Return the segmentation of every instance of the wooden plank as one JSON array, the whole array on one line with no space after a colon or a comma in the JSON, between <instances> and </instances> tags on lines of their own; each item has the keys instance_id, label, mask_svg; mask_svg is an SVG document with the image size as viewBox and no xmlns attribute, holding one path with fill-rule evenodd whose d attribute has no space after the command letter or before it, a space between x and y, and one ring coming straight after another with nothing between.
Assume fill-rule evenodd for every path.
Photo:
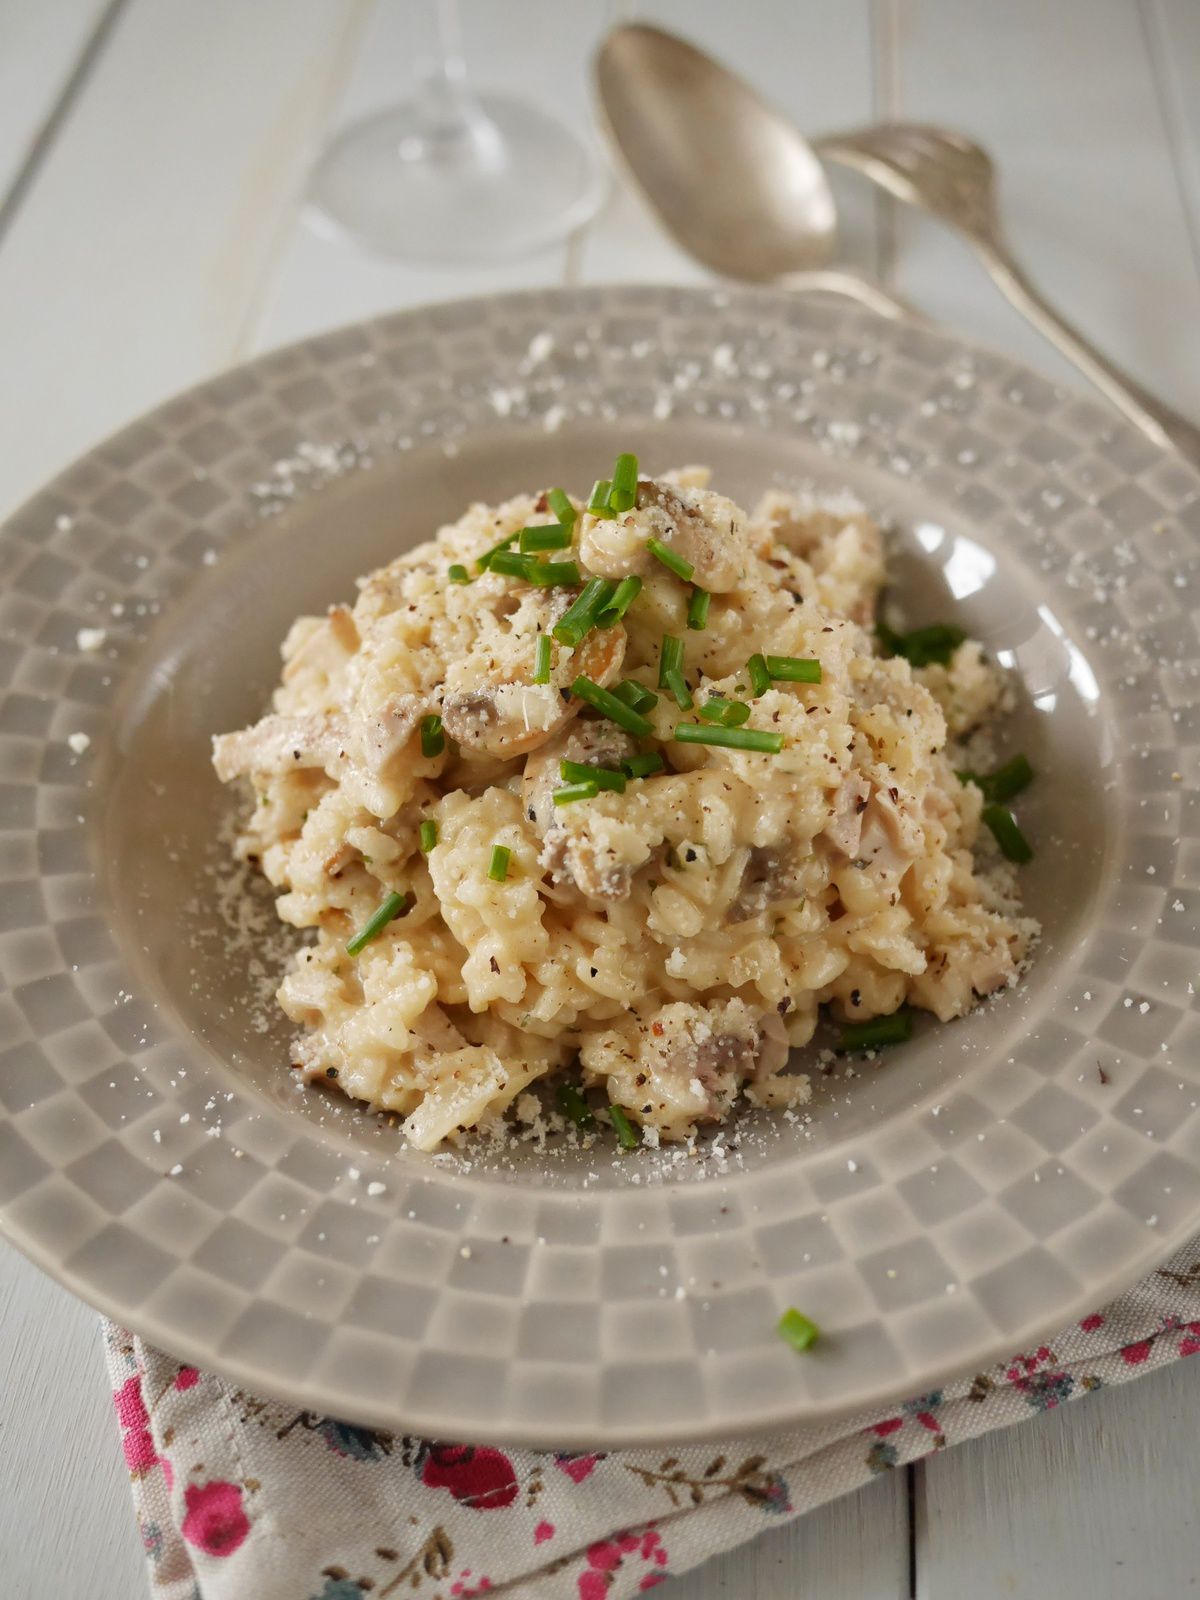
<instances>
[{"instance_id":1,"label":"wooden plank","mask_svg":"<svg viewBox=\"0 0 1200 1600\"><path fill-rule=\"evenodd\" d=\"M1176 180L1188 222L1194 261L1200 274L1200 9L1193 0L1141 0L1141 11L1164 120L1172 150Z\"/></svg>"},{"instance_id":2,"label":"wooden plank","mask_svg":"<svg viewBox=\"0 0 1200 1600\"><path fill-rule=\"evenodd\" d=\"M75 75L92 38L111 7L107 0L6 0L0 18L0 203L8 196L55 115L61 97Z\"/></svg>"},{"instance_id":3,"label":"wooden plank","mask_svg":"<svg viewBox=\"0 0 1200 1600\"><path fill-rule=\"evenodd\" d=\"M230 359L282 220L292 206L313 128L321 126L362 8L357 0L220 0L131 0L49 153L0 255L0 341L10 386L0 504L15 501L108 429Z\"/></svg>"},{"instance_id":4,"label":"wooden plank","mask_svg":"<svg viewBox=\"0 0 1200 1600\"><path fill-rule=\"evenodd\" d=\"M1041 1417L967 1443L925 1463L917 1494L918 1600L1048 1600L1166 1600L1194 1589L1200 1567L1200 1521L1194 1487L1193 1418L1200 1395L1200 1367L1185 1361Z\"/></svg>"},{"instance_id":5,"label":"wooden plank","mask_svg":"<svg viewBox=\"0 0 1200 1600\"><path fill-rule=\"evenodd\" d=\"M0 1430L7 1466L0 1503L0 1551L4 1552L4 1593L39 1600L87 1594L91 1600L130 1600L146 1591L145 1560L137 1530L103 1360L97 1315L9 1248L0 1245L0 1397Z\"/></svg>"},{"instance_id":6,"label":"wooden plank","mask_svg":"<svg viewBox=\"0 0 1200 1600\"><path fill-rule=\"evenodd\" d=\"M819 1600L909 1600L907 1507L903 1472L883 1476L855 1493L837 1499L785 1527L762 1532L753 1541L651 1591L662 1600L796 1600L800 1595Z\"/></svg>"},{"instance_id":7,"label":"wooden plank","mask_svg":"<svg viewBox=\"0 0 1200 1600\"><path fill-rule=\"evenodd\" d=\"M1007 0L917 0L895 8L898 100L889 110L905 119L938 122L969 132L988 148L999 169L1001 207L1013 247L1042 289L1139 380L1186 412L1200 413L1200 283L1178 195L1153 67L1137 8L1124 0ZM945 324L992 341L1058 378L1078 385L1083 382L1002 300L964 246L940 226L903 208L898 215L898 287ZM1195 99L1194 56L1190 92Z\"/></svg>"},{"instance_id":8,"label":"wooden plank","mask_svg":"<svg viewBox=\"0 0 1200 1600\"><path fill-rule=\"evenodd\" d=\"M261 349L358 317L438 300L563 282L569 250L565 243L529 257L487 264L434 266L383 260L322 236L300 218L289 232L265 307L247 343ZM578 0L566 6L559 0L506 0L505 5L469 5L463 8L464 53L470 81L481 90L493 89L552 111L577 132L592 140L588 81L589 57L608 23L609 0ZM336 128L403 98L411 89L423 64L434 55L433 8L389 5L377 8L331 121Z\"/></svg>"},{"instance_id":9,"label":"wooden plank","mask_svg":"<svg viewBox=\"0 0 1200 1600\"><path fill-rule=\"evenodd\" d=\"M631 9L641 19L682 35L738 73L809 134L872 119L873 72L870 0L814 0L773 10L768 28L725 0L646 0ZM705 281L710 277L673 243L621 174L607 208L585 238L579 269L583 281L663 281L685 283ZM833 172L842 236L841 258L874 273L877 268L874 201L861 186Z\"/></svg>"}]
</instances>

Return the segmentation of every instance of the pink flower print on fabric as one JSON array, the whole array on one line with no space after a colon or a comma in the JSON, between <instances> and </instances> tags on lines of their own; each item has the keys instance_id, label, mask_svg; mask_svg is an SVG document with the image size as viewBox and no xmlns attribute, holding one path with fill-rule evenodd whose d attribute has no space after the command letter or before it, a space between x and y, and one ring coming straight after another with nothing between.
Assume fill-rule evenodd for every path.
<instances>
[{"instance_id":1,"label":"pink flower print on fabric","mask_svg":"<svg viewBox=\"0 0 1200 1600\"><path fill-rule=\"evenodd\" d=\"M158 1457L149 1427L149 1417L141 1392L141 1373L136 1371L113 1396L114 1405L122 1433L122 1443L125 1460L130 1475L135 1478L144 1477L157 1463Z\"/></svg>"},{"instance_id":2,"label":"pink flower print on fabric","mask_svg":"<svg viewBox=\"0 0 1200 1600\"><path fill-rule=\"evenodd\" d=\"M203 1485L188 1485L183 1495L187 1509L182 1524L183 1537L191 1544L210 1556L225 1557L237 1550L250 1532L250 1523L243 1507L241 1486L226 1481L214 1481Z\"/></svg>"},{"instance_id":3,"label":"pink flower print on fabric","mask_svg":"<svg viewBox=\"0 0 1200 1600\"><path fill-rule=\"evenodd\" d=\"M158 1459L151 1434L148 1429L139 1429L126 1432L122 1441L125 1460L130 1475L136 1478L144 1477L157 1463Z\"/></svg>"},{"instance_id":4,"label":"pink flower print on fabric","mask_svg":"<svg viewBox=\"0 0 1200 1600\"><path fill-rule=\"evenodd\" d=\"M491 1579L483 1575L472 1581L472 1569L463 1569L460 1579L453 1584L450 1591L455 1600L470 1600L475 1597L487 1594L492 1588Z\"/></svg>"},{"instance_id":5,"label":"pink flower print on fabric","mask_svg":"<svg viewBox=\"0 0 1200 1600\"><path fill-rule=\"evenodd\" d=\"M559 1453L555 1459L555 1465L577 1485L583 1482L593 1471L598 1463L605 1458L603 1453L587 1454L575 1454Z\"/></svg>"},{"instance_id":6,"label":"pink flower print on fabric","mask_svg":"<svg viewBox=\"0 0 1200 1600\"><path fill-rule=\"evenodd\" d=\"M613 1576L628 1556L635 1554L654 1567L665 1568L668 1559L666 1550L657 1531L649 1528L641 1535L626 1533L594 1543L586 1552L587 1568L577 1579L578 1600L603 1600L613 1580ZM650 1588L665 1580L668 1574L660 1570L644 1574L639 1584L639 1591Z\"/></svg>"},{"instance_id":7,"label":"pink flower print on fabric","mask_svg":"<svg viewBox=\"0 0 1200 1600\"><path fill-rule=\"evenodd\" d=\"M199 1381L200 1374L195 1367L185 1365L181 1367L174 1381L174 1389L182 1391L190 1389Z\"/></svg>"},{"instance_id":8,"label":"pink flower print on fabric","mask_svg":"<svg viewBox=\"0 0 1200 1600\"><path fill-rule=\"evenodd\" d=\"M534 1530L533 1541L535 1545L539 1545L553 1538L556 1530L553 1524L543 1520L538 1523Z\"/></svg>"},{"instance_id":9,"label":"pink flower print on fabric","mask_svg":"<svg viewBox=\"0 0 1200 1600\"><path fill-rule=\"evenodd\" d=\"M1124 1346L1119 1352L1123 1361L1131 1365L1136 1365L1145 1362L1150 1355L1152 1347L1152 1340L1146 1339Z\"/></svg>"},{"instance_id":10,"label":"pink flower print on fabric","mask_svg":"<svg viewBox=\"0 0 1200 1600\"><path fill-rule=\"evenodd\" d=\"M419 1463L422 1481L428 1488L448 1490L458 1502L478 1511L502 1509L512 1504L518 1493L518 1482L511 1462L507 1456L494 1448L438 1443L431 1443Z\"/></svg>"},{"instance_id":11,"label":"pink flower print on fabric","mask_svg":"<svg viewBox=\"0 0 1200 1600\"><path fill-rule=\"evenodd\" d=\"M141 1375L138 1371L130 1377L119 1391L114 1392L113 1399L119 1424L123 1429L148 1428L149 1418L141 1393Z\"/></svg>"}]
</instances>

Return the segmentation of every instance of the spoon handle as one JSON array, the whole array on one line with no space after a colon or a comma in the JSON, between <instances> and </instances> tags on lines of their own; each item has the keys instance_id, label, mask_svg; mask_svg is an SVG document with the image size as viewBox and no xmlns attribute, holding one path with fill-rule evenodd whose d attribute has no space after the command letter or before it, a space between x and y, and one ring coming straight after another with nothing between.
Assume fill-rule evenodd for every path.
<instances>
[{"instance_id":1,"label":"spoon handle","mask_svg":"<svg viewBox=\"0 0 1200 1600\"><path fill-rule=\"evenodd\" d=\"M815 291L836 294L849 298L891 320L923 321L915 309L896 299L880 286L855 273L832 270L806 270L788 274L777 280L780 287L797 292Z\"/></svg>"},{"instance_id":2,"label":"spoon handle","mask_svg":"<svg viewBox=\"0 0 1200 1600\"><path fill-rule=\"evenodd\" d=\"M991 240L977 237L972 240L992 277L1012 305L1099 389L1114 406L1160 448L1179 450L1193 465L1200 465L1200 428L1145 390L1102 354L1057 312L1043 297L1004 247Z\"/></svg>"}]
</instances>

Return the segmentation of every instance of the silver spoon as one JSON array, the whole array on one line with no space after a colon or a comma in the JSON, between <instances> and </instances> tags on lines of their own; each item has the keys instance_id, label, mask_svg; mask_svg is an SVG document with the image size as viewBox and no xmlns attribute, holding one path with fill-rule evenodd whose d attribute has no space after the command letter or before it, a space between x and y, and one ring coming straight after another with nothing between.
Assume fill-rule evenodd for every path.
<instances>
[{"instance_id":1,"label":"silver spoon","mask_svg":"<svg viewBox=\"0 0 1200 1600\"><path fill-rule=\"evenodd\" d=\"M813 150L788 120L763 102L747 84L685 41L663 30L640 24L617 28L604 42L595 61L595 81L603 120L631 175L678 244L708 267L728 278L845 295L894 320L915 315L882 288L852 271L827 269L836 246L836 213L826 175Z\"/></svg>"},{"instance_id":2,"label":"silver spoon","mask_svg":"<svg viewBox=\"0 0 1200 1600\"><path fill-rule=\"evenodd\" d=\"M963 232L1008 300L1131 421L1160 448L1177 448L1192 462L1200 465L1200 429L1141 387L1097 350L1046 302L1012 257L1001 232L996 209L993 164L984 150L956 132L922 125L893 124L825 138L813 146L823 155L859 170L891 194Z\"/></svg>"}]
</instances>

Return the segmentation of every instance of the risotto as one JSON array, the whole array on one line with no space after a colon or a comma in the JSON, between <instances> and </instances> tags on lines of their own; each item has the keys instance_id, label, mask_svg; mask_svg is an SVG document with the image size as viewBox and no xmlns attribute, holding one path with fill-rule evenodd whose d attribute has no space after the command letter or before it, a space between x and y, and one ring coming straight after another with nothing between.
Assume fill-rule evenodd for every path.
<instances>
[{"instance_id":1,"label":"risotto","mask_svg":"<svg viewBox=\"0 0 1200 1600\"><path fill-rule=\"evenodd\" d=\"M277 998L301 1029L293 1064L370 1105L400 1114L408 1141L426 1150L497 1118L532 1081L557 1073L561 1109L584 1128L610 1121L622 1145L679 1138L727 1116L736 1101L787 1107L808 1098L808 1078L788 1068L790 1050L810 1042L824 1006L842 1026L844 1047L863 1050L906 1038L915 1007L948 1021L1017 978L1036 927L1019 913L1012 866L1030 852L1004 804L1030 777L1021 756L985 778L956 772L956 744L997 711L1007 686L978 645L947 625L898 634L876 622L886 563L880 531L866 515L771 490L749 515L693 468L649 478L625 455L586 503L554 488L471 509L435 537L360 581L356 602L296 620L283 645L284 672L268 716L213 741L219 778L249 780L255 799L237 847L279 889L278 916L315 936L297 954Z\"/></svg>"}]
</instances>

